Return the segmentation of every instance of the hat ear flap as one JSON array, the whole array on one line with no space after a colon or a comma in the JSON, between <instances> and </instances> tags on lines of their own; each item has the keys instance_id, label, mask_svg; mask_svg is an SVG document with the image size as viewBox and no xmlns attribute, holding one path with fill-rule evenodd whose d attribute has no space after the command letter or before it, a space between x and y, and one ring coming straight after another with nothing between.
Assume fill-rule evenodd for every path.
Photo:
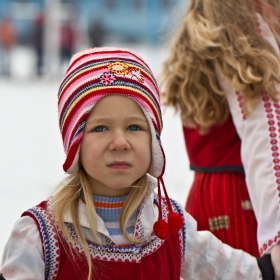
<instances>
[{"instance_id":1,"label":"hat ear flap","mask_svg":"<svg viewBox=\"0 0 280 280\"><path fill-rule=\"evenodd\" d=\"M163 150L160 143L160 138L153 122L152 118L148 112L139 104L140 108L141 107L150 127L151 139L152 157L149 169L148 169L147 173L156 178L160 177L164 172L165 168L165 158Z\"/></svg>"}]
</instances>

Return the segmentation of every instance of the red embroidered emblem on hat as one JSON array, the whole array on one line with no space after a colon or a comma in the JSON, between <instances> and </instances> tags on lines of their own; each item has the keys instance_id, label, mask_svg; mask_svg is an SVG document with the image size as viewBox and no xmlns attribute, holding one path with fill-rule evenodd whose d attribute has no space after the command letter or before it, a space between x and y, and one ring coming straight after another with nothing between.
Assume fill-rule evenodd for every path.
<instances>
[{"instance_id":1,"label":"red embroidered emblem on hat","mask_svg":"<svg viewBox=\"0 0 280 280\"><path fill-rule=\"evenodd\" d=\"M104 85L109 85L113 84L116 79L115 75L113 74L115 73L109 72L104 72L103 75L100 76L100 83Z\"/></svg>"}]
</instances>

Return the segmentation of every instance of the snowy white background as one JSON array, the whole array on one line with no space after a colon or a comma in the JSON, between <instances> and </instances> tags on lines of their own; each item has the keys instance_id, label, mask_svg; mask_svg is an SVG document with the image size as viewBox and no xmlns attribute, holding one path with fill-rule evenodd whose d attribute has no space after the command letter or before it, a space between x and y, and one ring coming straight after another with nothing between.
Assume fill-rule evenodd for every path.
<instances>
[{"instance_id":1,"label":"snowy white background","mask_svg":"<svg viewBox=\"0 0 280 280\"><path fill-rule=\"evenodd\" d=\"M28 56L33 57L27 50L17 50L14 56L13 71L15 78L11 79L0 78L0 158L1 162L0 175L0 256L2 255L3 249L13 225L23 211L39 203L48 196L65 175L62 169L62 165L64 161L64 154L57 119L57 101L56 96L60 79L40 78L32 77L33 67L32 63ZM162 142L165 149L167 161L165 181L170 197L176 199L184 205L193 176L189 169L189 165L184 145L180 119L171 109L165 109L163 114L164 128L162 134ZM164 53L163 49L145 46L134 46L130 48L143 57L156 75L159 73Z\"/></svg>"}]
</instances>

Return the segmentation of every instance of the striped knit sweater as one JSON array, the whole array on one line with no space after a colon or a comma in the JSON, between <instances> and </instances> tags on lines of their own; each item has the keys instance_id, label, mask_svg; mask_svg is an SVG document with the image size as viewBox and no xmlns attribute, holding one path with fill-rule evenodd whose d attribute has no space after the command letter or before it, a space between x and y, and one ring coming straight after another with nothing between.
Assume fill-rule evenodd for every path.
<instances>
[{"instance_id":1,"label":"striped knit sweater","mask_svg":"<svg viewBox=\"0 0 280 280\"><path fill-rule=\"evenodd\" d=\"M119 217L125 200L128 196L115 197L93 196L93 200L97 214L101 217L104 222L105 226L114 242L119 245L122 244L128 244L130 243L123 235L120 228ZM133 235L136 221L139 211L135 211L135 212L130 219L128 223L127 230L129 234Z\"/></svg>"}]
</instances>

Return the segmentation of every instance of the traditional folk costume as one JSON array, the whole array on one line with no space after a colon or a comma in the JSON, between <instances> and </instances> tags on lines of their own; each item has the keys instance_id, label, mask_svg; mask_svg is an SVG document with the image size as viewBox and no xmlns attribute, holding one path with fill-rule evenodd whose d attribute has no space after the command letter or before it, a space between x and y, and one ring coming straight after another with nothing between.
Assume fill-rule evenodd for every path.
<instances>
[{"instance_id":1,"label":"traditional folk costume","mask_svg":"<svg viewBox=\"0 0 280 280\"><path fill-rule=\"evenodd\" d=\"M243 250L257 257L259 253L257 242L257 223L248 192L240 152L241 146L241 142L233 123L230 115L229 118L223 125L212 127L208 133L201 136L197 130L184 127L184 133L185 141L190 162L190 167L194 172L194 180L189 193L185 209L189 213L195 218L198 224L198 230L209 230L223 242L235 248Z\"/></svg>"},{"instance_id":2,"label":"traditional folk costume","mask_svg":"<svg viewBox=\"0 0 280 280\"><path fill-rule=\"evenodd\" d=\"M81 199L79 206L79 218L89 245L93 264L97 268L92 279L97 280L107 279L122 280L126 279L145 280L155 279L162 280L191 279L261 279L260 272L255 258L239 250L235 250L224 244L207 231L196 231L196 221L182 209L179 204L172 200L172 209L184 217L184 226L178 233L172 234L165 240L158 238L153 232L153 224L158 218L158 197L153 191L156 186L155 180L150 177L150 189L139 209L134 229L134 236L146 239L143 243L133 245L127 243L121 234L113 234L119 231L118 221L104 222L113 213L108 213L101 218L98 214L98 231L101 237L103 247L98 245L90 233L89 224L84 203ZM51 215L46 211L48 203L44 202L39 205L26 211L23 216L15 225L10 238L6 246L2 261L3 266L0 270L7 280L26 279L42 280L67 279L86 279L87 273L87 265L81 247L77 244L72 244L74 261L64 238L59 238ZM75 233L71 227L72 217L68 213L64 220L71 235L75 238ZM163 207L164 219L166 219L167 202L163 199ZM109 200L103 197L103 201ZM101 211L106 212L105 207Z\"/></svg>"},{"instance_id":3,"label":"traditional folk costume","mask_svg":"<svg viewBox=\"0 0 280 280\"><path fill-rule=\"evenodd\" d=\"M230 117L223 125L212 127L208 134L201 136L195 129L184 128L185 141L192 169L195 171L194 181L190 191L186 205L186 210L198 221L198 230L211 230L219 239L233 247L246 251L255 256L270 252L270 248L280 240L280 219L279 215L280 207L279 201L280 191L280 159L279 154L280 144L279 140L280 122L280 102L271 100L264 91L251 113L247 116L242 109L243 99L242 94L227 84L219 65L215 64L216 70L221 89L225 90L230 110ZM257 13L256 22L260 35L268 41L280 58L279 47L269 27L261 16ZM278 84L279 92L280 97L280 89Z\"/></svg>"},{"instance_id":4,"label":"traditional folk costume","mask_svg":"<svg viewBox=\"0 0 280 280\"><path fill-rule=\"evenodd\" d=\"M85 203L93 203L85 200L82 193L79 199L78 211L79 223L88 244L93 265L92 279L104 280L111 279L121 280L128 279L142 280L157 279L161 280L198 279L260 279L263 275L273 280L274 274L269 254L258 260L246 253L232 248L224 244L208 231L198 233L195 220L176 202L169 199L162 177L165 169L165 156L160 140L162 121L157 84L149 68L142 59L127 50L111 48L95 48L79 53L73 57L59 90L58 99L59 122L66 155L66 159L63 168L68 174L75 174L79 168L79 151L87 116L98 101L111 94L119 94L133 99L142 109L150 128L152 155L151 163L147 172L148 188L144 198L128 223L127 232L141 241L132 245L124 237L119 226L119 213L125 198L93 197L97 221L96 228L100 240L95 240L90 228ZM50 279L87 279L87 265L82 247L79 245L73 225L73 220L69 210L63 217L68 231L75 241L68 240L63 234L54 216L52 197L50 199L23 213L23 217L16 223L4 251L0 271L8 280L31 279L37 280ZM163 189L164 196L160 195Z\"/></svg>"}]
</instances>

